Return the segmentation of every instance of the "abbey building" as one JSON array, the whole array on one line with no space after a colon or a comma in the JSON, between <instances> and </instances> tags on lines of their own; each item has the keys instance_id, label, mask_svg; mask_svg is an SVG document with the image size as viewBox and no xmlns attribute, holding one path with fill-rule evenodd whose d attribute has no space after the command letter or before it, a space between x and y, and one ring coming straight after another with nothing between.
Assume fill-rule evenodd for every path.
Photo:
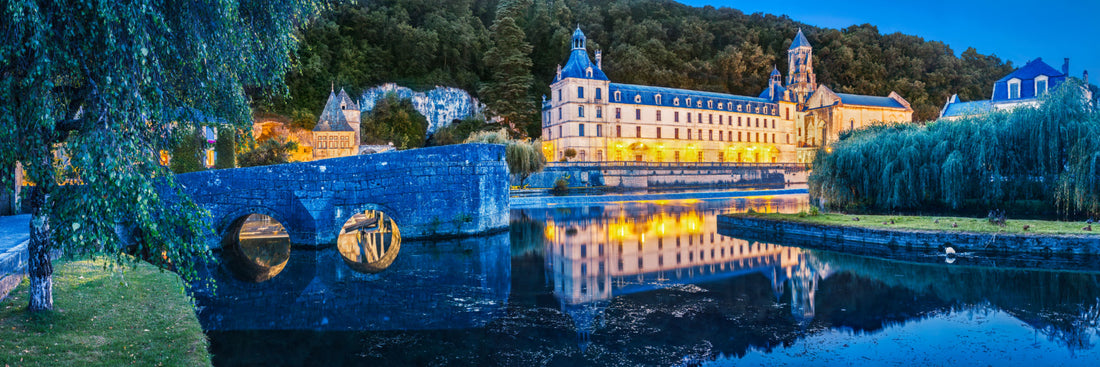
<instances>
[{"instance_id":1,"label":"abbey building","mask_svg":"<svg viewBox=\"0 0 1100 367\"><path fill-rule=\"evenodd\" d=\"M800 29L788 50L789 74L785 84L778 70L773 69L768 86L757 97L660 87L614 83L602 72L602 53L596 50L594 63L589 59L584 33L578 28L573 34L571 55L565 65L559 67L551 87L550 99L544 98L542 110L543 151L549 161L563 160L569 148L575 151L575 161L721 162L808 163L816 150L835 140L841 131L858 128L877 121L892 122L911 122L913 112L908 102L895 93L882 97L836 93L827 87L818 85L813 68L812 47Z\"/></svg>"}]
</instances>

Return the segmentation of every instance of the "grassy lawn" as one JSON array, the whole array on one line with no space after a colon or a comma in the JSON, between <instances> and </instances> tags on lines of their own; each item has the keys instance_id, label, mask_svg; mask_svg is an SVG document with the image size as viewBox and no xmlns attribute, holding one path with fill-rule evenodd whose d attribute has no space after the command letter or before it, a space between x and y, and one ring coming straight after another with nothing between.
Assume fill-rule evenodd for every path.
<instances>
[{"instance_id":1,"label":"grassy lawn","mask_svg":"<svg viewBox=\"0 0 1100 367\"><path fill-rule=\"evenodd\" d=\"M152 366L211 366L206 339L191 305L182 288L182 281L175 273L165 272L144 263L135 268L126 267L124 274L114 270L105 270L102 261L56 261L53 279L54 312L32 314L26 312L28 283L25 279L0 305L0 366L52 366L75 365L108 366L129 365Z\"/></svg>"},{"instance_id":2,"label":"grassy lawn","mask_svg":"<svg viewBox=\"0 0 1100 367\"><path fill-rule=\"evenodd\" d=\"M752 213L754 214L736 214L754 217L772 219L819 224L841 226L851 226L881 229L898 229L992 233L1014 233L1095 235L1100 234L1100 224L1093 225L1093 231L1086 231L1081 228L1088 225L1083 222L1069 222L1034 220L1021 220L1007 219L1005 228L990 223L984 218L917 216L881 215L851 215L831 213L813 216L805 214ZM1026 232L1023 226L1028 226ZM858 217L859 221L853 220Z\"/></svg>"}]
</instances>

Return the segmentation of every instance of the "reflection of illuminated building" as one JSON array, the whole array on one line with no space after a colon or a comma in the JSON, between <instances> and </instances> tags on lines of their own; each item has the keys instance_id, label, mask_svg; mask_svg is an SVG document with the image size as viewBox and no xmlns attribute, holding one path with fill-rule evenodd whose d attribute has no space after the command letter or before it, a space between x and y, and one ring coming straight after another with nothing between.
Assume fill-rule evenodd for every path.
<instances>
[{"instance_id":1,"label":"reflection of illuminated building","mask_svg":"<svg viewBox=\"0 0 1100 367\"><path fill-rule=\"evenodd\" d=\"M716 217L697 202L683 203L695 205L679 206L664 202L642 204L657 209L641 214L622 207L604 207L602 215L580 214L584 219L573 220L558 214L547 219L545 230L547 268L554 280L554 292L562 303L562 308L573 317L583 340L595 325L595 319L602 309L601 304L617 295L641 292L679 284L697 283L760 272L771 281L776 297L780 297L788 279L792 280L792 312L796 318L807 320L813 317L813 299L817 283L815 272L806 259L809 254L800 249L721 236L716 233ZM746 201L741 205L725 206L727 210L776 211L772 206L780 205L769 199Z\"/></svg>"}]
</instances>

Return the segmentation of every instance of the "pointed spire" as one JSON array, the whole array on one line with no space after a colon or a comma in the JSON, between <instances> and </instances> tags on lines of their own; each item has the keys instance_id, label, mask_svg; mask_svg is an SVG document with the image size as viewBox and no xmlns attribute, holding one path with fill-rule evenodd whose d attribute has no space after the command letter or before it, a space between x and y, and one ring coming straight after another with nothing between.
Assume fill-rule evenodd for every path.
<instances>
[{"instance_id":1,"label":"pointed spire","mask_svg":"<svg viewBox=\"0 0 1100 367\"><path fill-rule=\"evenodd\" d=\"M794 49L800 47L812 47L809 42L806 38L801 28L799 28L798 32L794 38L791 45L788 49Z\"/></svg>"}]
</instances>

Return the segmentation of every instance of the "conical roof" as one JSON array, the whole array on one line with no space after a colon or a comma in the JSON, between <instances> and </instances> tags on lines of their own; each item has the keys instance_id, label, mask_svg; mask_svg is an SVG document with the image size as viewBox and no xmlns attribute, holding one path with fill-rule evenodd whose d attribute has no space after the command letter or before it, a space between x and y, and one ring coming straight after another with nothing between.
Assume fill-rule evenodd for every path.
<instances>
[{"instance_id":1,"label":"conical roof","mask_svg":"<svg viewBox=\"0 0 1100 367\"><path fill-rule=\"evenodd\" d=\"M344 109L353 110L359 110L359 106L357 102L350 97L342 87L340 94L337 95L338 105L341 106L345 106Z\"/></svg>"},{"instance_id":2,"label":"conical roof","mask_svg":"<svg viewBox=\"0 0 1100 367\"><path fill-rule=\"evenodd\" d=\"M340 108L340 102L336 95L330 92L330 95L315 127L312 131L354 131L347 121L346 118Z\"/></svg>"},{"instance_id":3,"label":"conical roof","mask_svg":"<svg viewBox=\"0 0 1100 367\"><path fill-rule=\"evenodd\" d=\"M811 47L809 42L804 35L802 29L800 28L791 45L788 49L792 49L805 46L806 47Z\"/></svg>"}]
</instances>

